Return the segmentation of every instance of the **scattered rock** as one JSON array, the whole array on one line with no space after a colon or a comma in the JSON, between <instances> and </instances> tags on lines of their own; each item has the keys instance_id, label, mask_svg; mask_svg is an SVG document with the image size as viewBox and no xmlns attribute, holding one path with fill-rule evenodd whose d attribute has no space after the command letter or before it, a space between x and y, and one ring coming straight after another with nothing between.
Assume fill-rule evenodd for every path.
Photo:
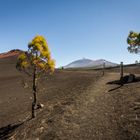
<instances>
[{"instance_id":1,"label":"scattered rock","mask_svg":"<svg viewBox=\"0 0 140 140\"><path fill-rule=\"evenodd\" d=\"M130 74L128 78L128 84L130 82L134 82L135 80L135 75L134 74Z\"/></svg>"},{"instance_id":2,"label":"scattered rock","mask_svg":"<svg viewBox=\"0 0 140 140\"><path fill-rule=\"evenodd\" d=\"M131 74L127 75L122 78L122 82L125 83L130 83L135 81L136 79L135 75L134 74Z\"/></svg>"},{"instance_id":3,"label":"scattered rock","mask_svg":"<svg viewBox=\"0 0 140 140\"><path fill-rule=\"evenodd\" d=\"M134 105L139 105L140 107L140 102L134 102Z\"/></svg>"},{"instance_id":4,"label":"scattered rock","mask_svg":"<svg viewBox=\"0 0 140 140\"><path fill-rule=\"evenodd\" d=\"M31 100L34 98L30 97L30 101Z\"/></svg>"},{"instance_id":5,"label":"scattered rock","mask_svg":"<svg viewBox=\"0 0 140 140\"><path fill-rule=\"evenodd\" d=\"M69 101L65 101L60 104L64 105L71 105L71 102Z\"/></svg>"},{"instance_id":6,"label":"scattered rock","mask_svg":"<svg viewBox=\"0 0 140 140\"><path fill-rule=\"evenodd\" d=\"M53 122L53 119L50 119L46 122L51 123Z\"/></svg>"},{"instance_id":7,"label":"scattered rock","mask_svg":"<svg viewBox=\"0 0 140 140\"><path fill-rule=\"evenodd\" d=\"M29 87L27 83L24 83L24 88L28 88Z\"/></svg>"},{"instance_id":8,"label":"scattered rock","mask_svg":"<svg viewBox=\"0 0 140 140\"><path fill-rule=\"evenodd\" d=\"M41 109L45 106L43 104L39 103L38 102L36 109Z\"/></svg>"}]
</instances>

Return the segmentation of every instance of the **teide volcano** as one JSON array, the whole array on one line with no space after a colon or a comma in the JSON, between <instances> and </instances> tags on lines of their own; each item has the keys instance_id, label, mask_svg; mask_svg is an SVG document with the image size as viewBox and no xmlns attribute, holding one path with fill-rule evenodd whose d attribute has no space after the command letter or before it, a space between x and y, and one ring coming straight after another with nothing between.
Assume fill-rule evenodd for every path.
<instances>
[{"instance_id":1,"label":"teide volcano","mask_svg":"<svg viewBox=\"0 0 140 140\"><path fill-rule=\"evenodd\" d=\"M108 67L113 67L118 65L118 64L111 62L108 61L103 59L93 60L84 58L82 59L81 59L74 61L69 64L63 67L66 68L78 68L93 67L98 67L99 68L103 66L103 63L105 63L105 66Z\"/></svg>"}]
</instances>

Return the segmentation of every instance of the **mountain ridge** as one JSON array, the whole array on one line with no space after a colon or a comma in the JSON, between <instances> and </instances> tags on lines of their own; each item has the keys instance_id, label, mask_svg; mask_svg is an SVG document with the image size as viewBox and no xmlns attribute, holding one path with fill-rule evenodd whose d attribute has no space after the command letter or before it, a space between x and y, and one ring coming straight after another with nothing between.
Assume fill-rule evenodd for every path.
<instances>
[{"instance_id":1,"label":"mountain ridge","mask_svg":"<svg viewBox=\"0 0 140 140\"><path fill-rule=\"evenodd\" d=\"M104 62L106 67L111 67L116 66L119 64L112 62L108 61L104 59L90 60L92 59L83 58L85 59L79 59L72 62L65 66L63 67L66 68L80 68L84 67L82 68L87 67L99 67L99 68L103 66Z\"/></svg>"}]
</instances>

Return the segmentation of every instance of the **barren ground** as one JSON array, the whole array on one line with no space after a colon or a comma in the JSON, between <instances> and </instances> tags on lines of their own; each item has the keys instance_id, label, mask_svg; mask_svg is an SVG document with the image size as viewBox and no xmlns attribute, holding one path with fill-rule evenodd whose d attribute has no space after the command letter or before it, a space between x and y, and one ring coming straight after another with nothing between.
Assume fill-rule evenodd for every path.
<instances>
[{"instance_id":1,"label":"barren ground","mask_svg":"<svg viewBox=\"0 0 140 140\"><path fill-rule=\"evenodd\" d=\"M8 65L5 64L6 60L4 60L1 64L0 70L2 74L0 76L0 139L31 140L102 140L140 140L140 92L139 90L140 86L140 82L126 84L121 87L118 85L111 85L106 83L119 79L119 74L108 71L103 77L100 71L57 71L51 76L43 80L39 83L38 100L46 106L42 109L37 111L37 116L35 119L29 120L30 116L32 98L31 85L31 80L25 76L21 76L21 73L15 70L13 60L10 64L8 59ZM5 69L10 67L12 69Z\"/></svg>"}]
</instances>

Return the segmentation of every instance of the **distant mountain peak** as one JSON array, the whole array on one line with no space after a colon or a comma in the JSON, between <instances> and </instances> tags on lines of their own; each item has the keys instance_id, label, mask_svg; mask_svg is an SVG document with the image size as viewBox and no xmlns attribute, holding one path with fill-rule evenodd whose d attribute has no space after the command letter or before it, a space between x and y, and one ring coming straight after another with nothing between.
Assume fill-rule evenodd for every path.
<instances>
[{"instance_id":1,"label":"distant mountain peak","mask_svg":"<svg viewBox=\"0 0 140 140\"><path fill-rule=\"evenodd\" d=\"M88 58L81 58L83 59L79 59L75 61L74 61L71 63L65 66L64 68L70 68L73 67L71 68L80 67L85 67L93 61L94 60L86 59Z\"/></svg>"},{"instance_id":2,"label":"distant mountain peak","mask_svg":"<svg viewBox=\"0 0 140 140\"><path fill-rule=\"evenodd\" d=\"M107 61L104 59L93 60L85 58L81 59L80 59L72 62L64 67L65 68L80 68L84 67L82 68L87 67L102 67L104 62L105 64L105 66L108 67L117 66L117 64L112 62Z\"/></svg>"}]
</instances>

